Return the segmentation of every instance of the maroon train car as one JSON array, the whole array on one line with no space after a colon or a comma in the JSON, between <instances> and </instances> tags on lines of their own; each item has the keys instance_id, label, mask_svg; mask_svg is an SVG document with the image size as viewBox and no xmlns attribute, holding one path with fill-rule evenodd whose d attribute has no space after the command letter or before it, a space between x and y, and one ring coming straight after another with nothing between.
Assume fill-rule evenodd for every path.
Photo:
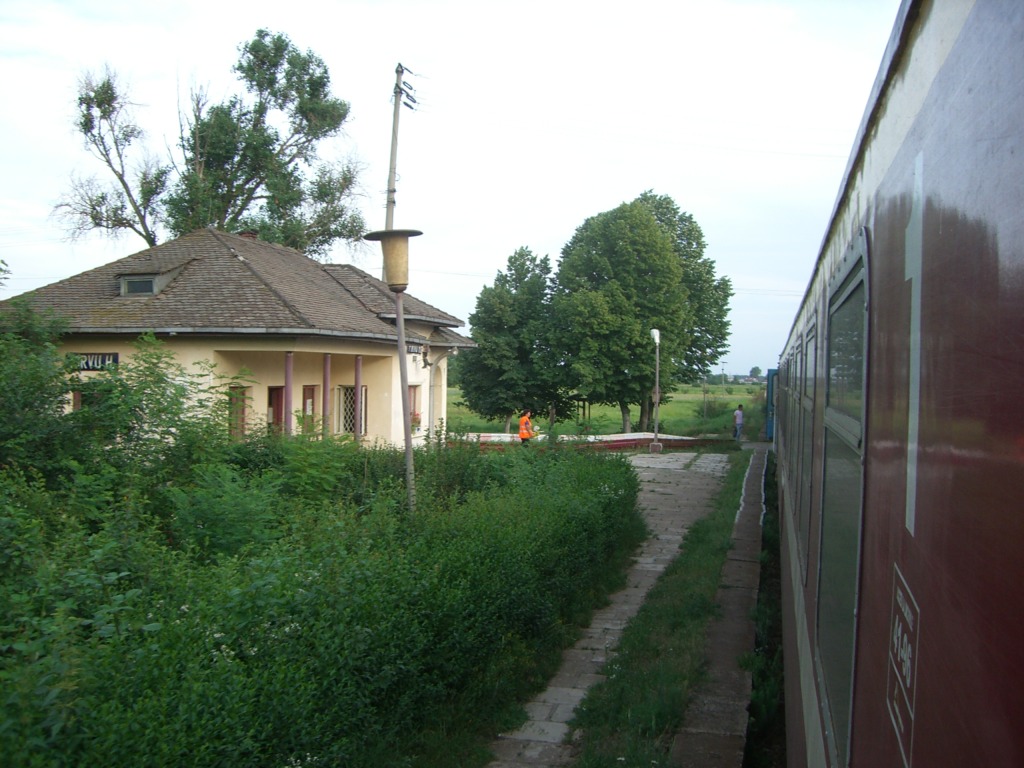
<instances>
[{"instance_id":1,"label":"maroon train car","mask_svg":"<svg viewBox=\"0 0 1024 768\"><path fill-rule=\"evenodd\" d=\"M776 431L781 507L788 756L790 766L914 767L1024 766L1024 3L1019 0L905 0L897 18L806 293L780 360Z\"/></svg>"}]
</instances>

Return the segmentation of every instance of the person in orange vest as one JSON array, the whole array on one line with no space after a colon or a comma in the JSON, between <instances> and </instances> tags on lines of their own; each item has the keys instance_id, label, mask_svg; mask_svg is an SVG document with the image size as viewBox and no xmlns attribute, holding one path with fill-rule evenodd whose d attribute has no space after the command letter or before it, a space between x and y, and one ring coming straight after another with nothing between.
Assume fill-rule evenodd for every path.
<instances>
[{"instance_id":1,"label":"person in orange vest","mask_svg":"<svg viewBox=\"0 0 1024 768\"><path fill-rule=\"evenodd\" d=\"M531 418L532 413L529 409L525 409L522 413L519 422L519 437L521 440L521 444L526 445L532 437L536 436L536 433L533 429Z\"/></svg>"}]
</instances>

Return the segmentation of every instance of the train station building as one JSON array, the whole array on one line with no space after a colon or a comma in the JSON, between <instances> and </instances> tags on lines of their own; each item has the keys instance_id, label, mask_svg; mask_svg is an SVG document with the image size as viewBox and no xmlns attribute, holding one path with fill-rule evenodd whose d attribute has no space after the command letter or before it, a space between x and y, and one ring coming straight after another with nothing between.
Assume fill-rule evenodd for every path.
<instances>
[{"instance_id":1,"label":"train station building","mask_svg":"<svg viewBox=\"0 0 1024 768\"><path fill-rule=\"evenodd\" d=\"M63 351L80 355L83 372L93 371L131 358L138 337L150 332L163 342L186 371L196 371L212 363L211 376L230 380L235 430L242 433L271 427L285 433L316 431L331 435L352 434L369 443L400 443L404 436L395 298L384 282L349 264L322 264L293 249L261 241L255 237L203 229L25 294L36 310L51 310L69 322L61 344ZM446 420L447 368L449 357L475 343L455 330L465 324L459 319L406 293L404 300L409 399L413 429L421 436Z\"/></svg>"}]
</instances>

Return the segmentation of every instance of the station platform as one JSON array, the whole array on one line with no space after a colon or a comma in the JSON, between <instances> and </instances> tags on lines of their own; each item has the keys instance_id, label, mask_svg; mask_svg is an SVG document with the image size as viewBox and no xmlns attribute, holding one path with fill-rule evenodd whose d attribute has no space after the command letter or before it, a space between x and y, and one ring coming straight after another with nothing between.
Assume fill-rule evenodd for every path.
<instances>
[{"instance_id":1,"label":"station platform","mask_svg":"<svg viewBox=\"0 0 1024 768\"><path fill-rule=\"evenodd\" d=\"M563 443L585 443L589 448L612 450L631 450L647 448L653 443L661 445L663 450L684 450L716 444L729 439L718 436L707 436L699 437L655 434L651 432L634 432L605 435L591 435L561 434L556 438ZM468 440L477 442L485 447L500 448L509 445L520 445L520 440L515 433L469 433L463 437ZM551 437L542 433L531 439L532 444L544 445Z\"/></svg>"},{"instance_id":2,"label":"station platform","mask_svg":"<svg viewBox=\"0 0 1024 768\"><path fill-rule=\"evenodd\" d=\"M565 650L561 667L544 691L526 705L529 720L515 732L500 735L490 746L496 758L488 768L553 768L573 765L574 748L568 723L590 687L603 679L605 666L614 657L619 638L659 576L677 556L689 526L707 514L729 465L726 454L704 453L695 460L692 453L639 453L629 457L641 479L640 505L652 535L642 545L628 574L626 587L610 597L609 605L596 612L589 628L572 648ZM760 565L761 520L764 509L763 480L768 443L743 443L751 452L741 504L737 512L732 535L733 544L724 566L716 599L721 615L710 623L706 634L707 683L694 695L672 744L669 764L682 768L742 768L751 686L750 672L740 669L739 658L754 649L754 627L751 615L756 604Z\"/></svg>"}]
</instances>

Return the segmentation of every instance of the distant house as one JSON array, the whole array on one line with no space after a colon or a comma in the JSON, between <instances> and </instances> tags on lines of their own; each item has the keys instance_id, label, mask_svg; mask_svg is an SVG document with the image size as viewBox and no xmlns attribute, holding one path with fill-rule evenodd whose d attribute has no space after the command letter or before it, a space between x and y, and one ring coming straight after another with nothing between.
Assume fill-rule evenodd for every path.
<instances>
[{"instance_id":1,"label":"distant house","mask_svg":"<svg viewBox=\"0 0 1024 768\"><path fill-rule=\"evenodd\" d=\"M129 358L139 335L150 331L163 341L184 367L208 360L225 377L248 371L251 385L235 388L239 430L263 429L268 425L287 433L316 427L330 434L355 434L368 441L402 442L403 429L394 299L386 284L352 265L323 265L293 249L206 228L25 294L36 308L50 308L67 319L71 329L63 341L64 351L81 354L84 370ZM446 419L447 357L474 343L454 330L464 322L406 293L404 300L410 404L414 422L424 431Z\"/></svg>"}]
</instances>

